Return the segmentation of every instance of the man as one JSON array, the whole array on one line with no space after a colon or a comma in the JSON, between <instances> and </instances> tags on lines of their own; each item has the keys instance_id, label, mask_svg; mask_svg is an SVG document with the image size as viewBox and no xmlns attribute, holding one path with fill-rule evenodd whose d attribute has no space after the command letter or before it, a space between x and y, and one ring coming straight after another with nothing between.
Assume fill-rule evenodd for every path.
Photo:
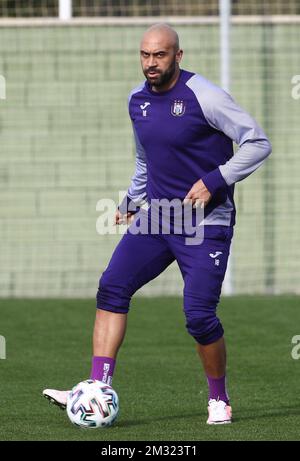
<instances>
[{"instance_id":1,"label":"man","mask_svg":"<svg viewBox=\"0 0 300 461\"><path fill-rule=\"evenodd\" d=\"M153 200L178 198L182 203L191 202L196 206L200 204L204 211L204 217L200 223L204 231L203 241L195 245L188 245L183 235L174 233L131 233L129 229L116 248L109 264L101 277L97 297L97 308L93 340L94 355L92 365L91 377L111 384L117 355L125 334L127 317L131 296L142 286L160 274L176 259L184 280L184 308L187 330L195 338L197 350L207 377L209 391L207 424L223 424L231 422L231 409L226 389L226 353L223 327L215 314L226 269L235 218L235 209L233 195L235 183L245 178L260 166L271 151L271 146L264 132L250 116L234 102L228 94L201 76L179 68L183 52L180 48L177 34L169 25L157 24L146 30L141 42L140 54L142 69L147 80L131 92L129 99L129 113L132 121L136 144L136 170L126 197L116 213L116 224L135 219L133 207L145 200L150 205L149 210L153 209ZM66 405L67 391L45 390L44 394L48 399L62 407ZM233 157L232 140L240 146Z\"/></svg>"}]
</instances>

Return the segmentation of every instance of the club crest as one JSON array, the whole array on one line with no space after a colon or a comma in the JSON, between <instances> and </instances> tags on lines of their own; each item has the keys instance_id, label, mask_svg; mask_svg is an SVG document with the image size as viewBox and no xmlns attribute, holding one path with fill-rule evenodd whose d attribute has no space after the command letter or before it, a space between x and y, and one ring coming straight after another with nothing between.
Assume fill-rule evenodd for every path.
<instances>
[{"instance_id":1,"label":"club crest","mask_svg":"<svg viewBox=\"0 0 300 461\"><path fill-rule=\"evenodd\" d=\"M175 100L172 105L171 108L171 114L174 116L182 116L185 112L185 105L183 101L181 100Z\"/></svg>"}]
</instances>

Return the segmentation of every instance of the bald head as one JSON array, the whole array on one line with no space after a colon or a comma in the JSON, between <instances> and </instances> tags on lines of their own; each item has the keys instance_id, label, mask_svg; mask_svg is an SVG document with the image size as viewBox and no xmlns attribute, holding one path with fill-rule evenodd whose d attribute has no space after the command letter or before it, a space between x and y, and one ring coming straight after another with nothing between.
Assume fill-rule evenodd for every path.
<instances>
[{"instance_id":1,"label":"bald head","mask_svg":"<svg viewBox=\"0 0 300 461\"><path fill-rule=\"evenodd\" d=\"M158 23L147 29L142 38L141 42L140 51L141 63L143 72L149 83L154 91L164 91L175 85L180 73L179 64L182 57L182 51L179 46L179 40L177 32L168 25L163 23Z\"/></svg>"},{"instance_id":2,"label":"bald head","mask_svg":"<svg viewBox=\"0 0 300 461\"><path fill-rule=\"evenodd\" d=\"M141 45L142 46L144 42L149 43L158 44L173 48L176 53L179 49L179 38L177 32L171 27L167 24L163 23L157 23L147 29L142 38Z\"/></svg>"}]
</instances>

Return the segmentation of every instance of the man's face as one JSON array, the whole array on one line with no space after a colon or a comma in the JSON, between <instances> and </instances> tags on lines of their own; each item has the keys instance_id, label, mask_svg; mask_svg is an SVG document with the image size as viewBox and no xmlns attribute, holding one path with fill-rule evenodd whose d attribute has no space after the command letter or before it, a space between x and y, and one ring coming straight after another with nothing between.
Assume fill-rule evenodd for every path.
<instances>
[{"instance_id":1,"label":"man's face","mask_svg":"<svg viewBox=\"0 0 300 461\"><path fill-rule=\"evenodd\" d=\"M172 80L181 57L181 51L175 52L174 46L162 43L164 42L154 40L150 38L149 40L144 39L141 45L140 56L142 69L145 76L150 85L158 89L168 84Z\"/></svg>"}]
</instances>

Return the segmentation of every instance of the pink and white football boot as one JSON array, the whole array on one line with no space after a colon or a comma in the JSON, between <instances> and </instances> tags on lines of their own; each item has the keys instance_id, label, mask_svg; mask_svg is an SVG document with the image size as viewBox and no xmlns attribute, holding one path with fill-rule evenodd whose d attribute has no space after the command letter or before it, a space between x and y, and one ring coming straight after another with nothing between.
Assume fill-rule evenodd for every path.
<instances>
[{"instance_id":1,"label":"pink and white football boot","mask_svg":"<svg viewBox=\"0 0 300 461\"><path fill-rule=\"evenodd\" d=\"M231 406L227 405L224 401L220 400L210 399L208 403L208 415L207 424L211 425L220 424L227 424L231 423L232 419L232 410Z\"/></svg>"},{"instance_id":2,"label":"pink and white football boot","mask_svg":"<svg viewBox=\"0 0 300 461\"><path fill-rule=\"evenodd\" d=\"M43 392L43 396L47 399L52 403L58 406L63 410L67 409L66 408L67 402L67 398L70 391L61 391L53 389L45 389Z\"/></svg>"}]
</instances>

